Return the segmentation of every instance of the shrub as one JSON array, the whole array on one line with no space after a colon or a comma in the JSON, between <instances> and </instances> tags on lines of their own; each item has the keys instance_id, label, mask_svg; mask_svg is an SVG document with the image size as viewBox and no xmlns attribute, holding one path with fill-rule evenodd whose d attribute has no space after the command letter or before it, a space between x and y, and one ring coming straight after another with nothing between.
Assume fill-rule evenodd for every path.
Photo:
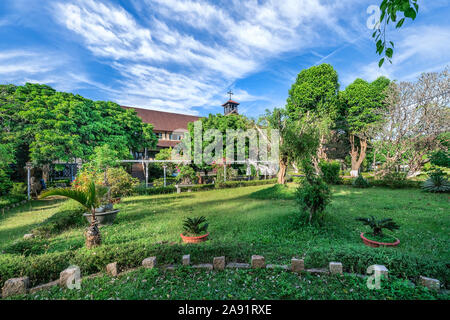
<instances>
[{"instance_id":1,"label":"shrub","mask_svg":"<svg viewBox=\"0 0 450 320\"><path fill-rule=\"evenodd\" d=\"M364 225L368 225L372 229L372 233L368 234L372 236L373 240L381 242L390 242L392 237L383 235L383 229L387 229L391 231L396 230L400 228L393 220L392 218L388 218L377 220L373 215L369 218L356 218L357 221L361 221Z\"/></svg>"},{"instance_id":2,"label":"shrub","mask_svg":"<svg viewBox=\"0 0 450 320\"><path fill-rule=\"evenodd\" d=\"M10 179L10 177L8 173L4 170L0 168L0 195L4 195L8 194L13 185Z\"/></svg>"},{"instance_id":3,"label":"shrub","mask_svg":"<svg viewBox=\"0 0 450 320\"><path fill-rule=\"evenodd\" d=\"M164 186L164 178L159 178L157 179L156 179L152 182L154 187L160 187ZM166 177L166 186L174 184L177 182L177 179L172 177Z\"/></svg>"},{"instance_id":4,"label":"shrub","mask_svg":"<svg viewBox=\"0 0 450 320\"><path fill-rule=\"evenodd\" d=\"M185 165L180 168L179 167L179 172L177 178L177 182L181 183L182 184L193 184L195 180L196 176L195 172L193 168L187 165Z\"/></svg>"},{"instance_id":5,"label":"shrub","mask_svg":"<svg viewBox=\"0 0 450 320\"><path fill-rule=\"evenodd\" d=\"M298 186L296 192L296 199L300 209L301 215L301 219L306 221L309 223L315 221L320 223L323 217L324 210L331 200L331 193L329 188L327 184L319 177L312 176L307 178L303 184Z\"/></svg>"},{"instance_id":6,"label":"shrub","mask_svg":"<svg viewBox=\"0 0 450 320\"><path fill-rule=\"evenodd\" d=\"M60 207L59 205L58 211L35 228L31 232L37 236L49 237L60 233L68 229L72 228L86 225L87 222L83 216L83 214L86 210L80 205L76 202L72 200L64 202Z\"/></svg>"},{"instance_id":7,"label":"shrub","mask_svg":"<svg viewBox=\"0 0 450 320\"><path fill-rule=\"evenodd\" d=\"M439 169L436 169L429 174L429 178L424 182L422 187L424 191L440 193L441 192L450 192L450 184L446 176L446 173Z\"/></svg>"},{"instance_id":8,"label":"shrub","mask_svg":"<svg viewBox=\"0 0 450 320\"><path fill-rule=\"evenodd\" d=\"M208 224L206 219L203 215L202 217L186 218L183 222L183 231L184 229L183 235L188 236L198 236L206 234L208 228Z\"/></svg>"},{"instance_id":9,"label":"shrub","mask_svg":"<svg viewBox=\"0 0 450 320\"><path fill-rule=\"evenodd\" d=\"M357 188L366 188L370 186L369 182L361 175L360 176L359 174L357 178L353 180L352 185Z\"/></svg>"},{"instance_id":10,"label":"shrub","mask_svg":"<svg viewBox=\"0 0 450 320\"><path fill-rule=\"evenodd\" d=\"M108 184L109 184L112 197L117 197L128 196L132 194L135 187L138 185L139 181L138 179L134 178L129 174L127 173L125 169L121 167L115 168L108 168L107 173Z\"/></svg>"},{"instance_id":11,"label":"shrub","mask_svg":"<svg viewBox=\"0 0 450 320\"><path fill-rule=\"evenodd\" d=\"M18 183L16 182L12 184L12 188L10 192L10 193L12 196L21 197L24 199L26 198L25 195L27 192L27 185L24 183L20 182Z\"/></svg>"},{"instance_id":12,"label":"shrub","mask_svg":"<svg viewBox=\"0 0 450 320\"><path fill-rule=\"evenodd\" d=\"M338 161L334 161L328 162L323 160L319 162L320 172L321 170L321 175L324 181L329 184L339 184L340 182L340 164Z\"/></svg>"}]
</instances>

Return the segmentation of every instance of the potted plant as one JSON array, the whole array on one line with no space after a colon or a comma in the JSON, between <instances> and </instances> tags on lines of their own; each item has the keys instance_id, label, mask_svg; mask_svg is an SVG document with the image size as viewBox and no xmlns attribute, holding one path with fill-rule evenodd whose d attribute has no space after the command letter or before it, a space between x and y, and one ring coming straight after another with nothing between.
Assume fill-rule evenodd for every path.
<instances>
[{"instance_id":1,"label":"potted plant","mask_svg":"<svg viewBox=\"0 0 450 320\"><path fill-rule=\"evenodd\" d=\"M101 244L101 238L98 226L99 224L97 218L101 213L97 213L97 209L100 207L101 201L107 192L107 188L97 185L91 180L86 190L81 190L68 188L60 189L54 189L43 193L39 198L45 198L51 196L63 196L75 200L87 209L91 213L89 214L90 220L90 225L85 232L86 240L86 247L91 248Z\"/></svg>"},{"instance_id":2,"label":"potted plant","mask_svg":"<svg viewBox=\"0 0 450 320\"><path fill-rule=\"evenodd\" d=\"M204 216L199 217L188 218L183 221L183 227L184 231L180 235L184 243L197 243L206 241L209 234L207 231L208 225Z\"/></svg>"},{"instance_id":3,"label":"potted plant","mask_svg":"<svg viewBox=\"0 0 450 320\"><path fill-rule=\"evenodd\" d=\"M379 220L375 219L372 215L370 218L356 218L356 220L361 221L365 225L367 225L372 228L372 232L368 233L361 233L360 236L365 244L370 247L389 246L397 246L400 242L400 240L390 235L383 234L383 229L387 229L393 231L400 228L391 218L388 218Z\"/></svg>"}]
</instances>

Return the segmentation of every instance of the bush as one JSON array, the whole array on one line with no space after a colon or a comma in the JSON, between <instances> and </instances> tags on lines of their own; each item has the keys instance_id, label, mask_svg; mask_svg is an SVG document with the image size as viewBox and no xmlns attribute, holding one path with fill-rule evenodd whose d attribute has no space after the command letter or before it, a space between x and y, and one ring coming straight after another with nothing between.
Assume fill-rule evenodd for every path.
<instances>
[{"instance_id":1,"label":"bush","mask_svg":"<svg viewBox=\"0 0 450 320\"><path fill-rule=\"evenodd\" d=\"M12 184L12 188L10 192L10 193L12 196L21 197L24 199L26 198L27 189L27 185L24 183L20 182L18 183L16 182Z\"/></svg>"},{"instance_id":2,"label":"bush","mask_svg":"<svg viewBox=\"0 0 450 320\"><path fill-rule=\"evenodd\" d=\"M185 165L180 168L179 167L179 172L176 178L177 182L181 184L193 184L196 178L196 176L195 172L193 168L187 165Z\"/></svg>"},{"instance_id":3,"label":"bush","mask_svg":"<svg viewBox=\"0 0 450 320\"><path fill-rule=\"evenodd\" d=\"M138 185L139 181L138 179L134 178L129 174L127 173L125 169L121 167L115 168L108 168L107 173L107 177L110 188L111 196L116 197L128 196L132 194L135 187Z\"/></svg>"},{"instance_id":4,"label":"bush","mask_svg":"<svg viewBox=\"0 0 450 320\"><path fill-rule=\"evenodd\" d=\"M11 205L19 203L25 199L26 199L26 196L15 196L9 195L7 196L1 196L0 199L0 209L11 206Z\"/></svg>"},{"instance_id":5,"label":"bush","mask_svg":"<svg viewBox=\"0 0 450 320\"><path fill-rule=\"evenodd\" d=\"M449 192L450 192L450 184L446 176L446 173L439 169L436 169L430 173L429 176L428 180L425 181L422 187L424 191L440 193Z\"/></svg>"},{"instance_id":6,"label":"bush","mask_svg":"<svg viewBox=\"0 0 450 320\"><path fill-rule=\"evenodd\" d=\"M331 200L331 193L329 188L327 184L319 177L312 176L305 180L303 184L298 186L296 192L296 199L300 209L301 215L301 219L309 223L314 221L320 223L323 218L323 214L326 207Z\"/></svg>"},{"instance_id":7,"label":"bush","mask_svg":"<svg viewBox=\"0 0 450 320\"><path fill-rule=\"evenodd\" d=\"M43 222L38 226L31 231L37 236L45 237L49 237L60 233L68 229L72 228L86 225L87 222L83 216L85 209L80 205L76 202L72 200L65 201L59 208L57 212Z\"/></svg>"},{"instance_id":8,"label":"bush","mask_svg":"<svg viewBox=\"0 0 450 320\"><path fill-rule=\"evenodd\" d=\"M321 171L321 175L324 181L329 184L339 184L340 182L340 163L337 161L333 161L329 162L321 160L319 163L320 171Z\"/></svg>"},{"instance_id":9,"label":"bush","mask_svg":"<svg viewBox=\"0 0 450 320\"><path fill-rule=\"evenodd\" d=\"M352 185L357 188L366 188L370 186L369 182L361 175L357 175L359 176L355 179L353 181Z\"/></svg>"},{"instance_id":10,"label":"bush","mask_svg":"<svg viewBox=\"0 0 450 320\"><path fill-rule=\"evenodd\" d=\"M0 195L4 195L8 194L13 185L10 179L10 177L8 173L4 170L0 168Z\"/></svg>"},{"instance_id":11,"label":"bush","mask_svg":"<svg viewBox=\"0 0 450 320\"><path fill-rule=\"evenodd\" d=\"M152 182L154 187L160 187L164 186L164 178L159 178L157 179L156 179ZM176 178L170 177L166 177L166 186L176 184L177 180Z\"/></svg>"}]
</instances>

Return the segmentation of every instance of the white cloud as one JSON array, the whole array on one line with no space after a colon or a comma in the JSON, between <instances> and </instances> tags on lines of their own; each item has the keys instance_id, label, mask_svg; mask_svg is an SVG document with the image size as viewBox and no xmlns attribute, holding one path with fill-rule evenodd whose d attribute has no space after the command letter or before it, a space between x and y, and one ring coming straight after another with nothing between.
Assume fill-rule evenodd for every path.
<instances>
[{"instance_id":1,"label":"white cloud","mask_svg":"<svg viewBox=\"0 0 450 320\"><path fill-rule=\"evenodd\" d=\"M336 20L338 10L343 10L343 4L324 4L316 0L262 1L228 1L222 6L199 0L158 0L134 1L138 17L133 16L122 7L93 0L59 2L54 8L55 19L78 36L90 51L117 70L124 78L119 80L121 95L111 96L123 104L176 111L195 112L194 106L206 107L217 102L218 97L224 97L226 88L237 80L262 69L267 60L293 50L301 51L311 47L330 43L325 39L320 39L316 28L327 29L335 37L351 38ZM236 93L235 98L242 101L259 98L242 91L242 96Z\"/></svg>"}]
</instances>

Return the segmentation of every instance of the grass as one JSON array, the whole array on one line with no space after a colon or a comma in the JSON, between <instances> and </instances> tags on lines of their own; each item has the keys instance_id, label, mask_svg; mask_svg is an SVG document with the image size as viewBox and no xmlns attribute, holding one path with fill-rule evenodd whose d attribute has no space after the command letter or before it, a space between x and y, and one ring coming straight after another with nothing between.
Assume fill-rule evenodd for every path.
<instances>
[{"instance_id":1,"label":"grass","mask_svg":"<svg viewBox=\"0 0 450 320\"><path fill-rule=\"evenodd\" d=\"M189 193L124 198L118 206L120 212L114 225L101 228L103 243L102 247L93 251L84 248L83 227L73 228L43 240L44 249L29 257L37 258L50 254L71 254L79 256L69 263L79 262L84 274L101 270L114 259L127 266L138 266L143 255L157 255L160 263L180 263L181 255L190 253L193 264L210 262L214 256L225 255L229 261L249 262L251 254L264 255L267 263L288 264L293 256L304 257L307 267L324 267L332 260L343 262L345 271L363 272L372 262L387 265L398 277L439 276L442 283L447 284L450 280L448 265L450 260L449 245L450 223L448 195L426 193L416 189L405 189L395 190L384 188L355 189L349 186L333 186L333 200L327 210L327 214L323 227L319 228L296 225L297 209L293 196L294 184L287 188L260 186ZM61 203L56 201L33 201L30 206L15 208L0 218L0 251L11 246L13 242L53 215ZM392 217L401 227L394 235L402 241L397 248L367 248L358 235L370 230L354 219L360 216L366 217L371 215L381 218ZM209 223L210 240L202 244L186 245L181 243L182 222L185 218L204 215ZM55 266L48 280L55 279L62 269ZM415 270L415 264L424 266L419 270ZM3 261L0 254L0 272ZM37 277L34 284L41 282ZM3 270L11 268L5 265Z\"/></svg>"},{"instance_id":2,"label":"grass","mask_svg":"<svg viewBox=\"0 0 450 320\"><path fill-rule=\"evenodd\" d=\"M75 289L71 290L57 287L25 296L14 297L14 299L44 300L51 299L102 300L112 299L129 300L140 299L164 300L169 299L177 300L186 299L204 300L209 299L221 300L238 299L246 300L257 299L366 299L389 300L395 299L410 300L419 299L428 300L441 299L449 301L450 297L449 293L438 293L430 291L423 287L413 287L409 281L395 278L381 281L381 288L372 290L367 288L367 279L349 275L340 276L304 274L300 275L275 269L247 270L236 270L228 269L219 272L198 270L186 266L173 271L164 271L156 269L141 269L116 278L108 276L83 280L79 290Z\"/></svg>"}]
</instances>

